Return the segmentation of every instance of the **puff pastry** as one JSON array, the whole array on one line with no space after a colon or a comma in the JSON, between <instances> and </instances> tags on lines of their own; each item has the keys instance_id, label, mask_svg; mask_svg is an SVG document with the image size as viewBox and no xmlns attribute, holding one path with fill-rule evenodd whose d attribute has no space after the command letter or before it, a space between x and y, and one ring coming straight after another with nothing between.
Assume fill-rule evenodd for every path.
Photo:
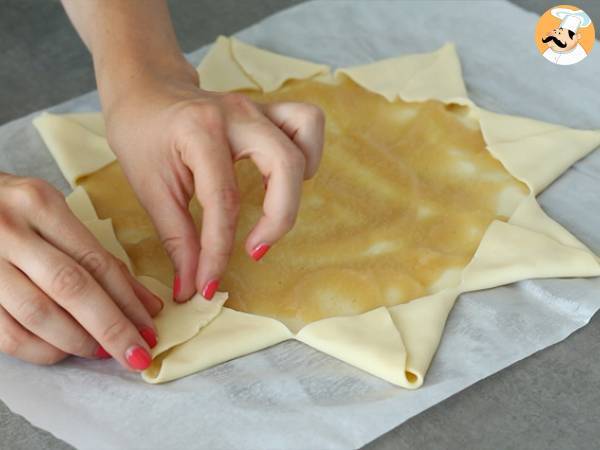
<instances>
[{"instance_id":1,"label":"puff pastry","mask_svg":"<svg viewBox=\"0 0 600 450\"><path fill-rule=\"evenodd\" d=\"M164 283L169 274L159 267L160 250L148 250L143 241L152 237L153 230L133 215L104 211L102 201L93 202L107 177L117 177L119 168L106 141L101 114L40 115L33 121L65 176L75 190L67 199L71 208L111 252L135 269L143 283L163 297L169 306L156 318L161 343L154 351L154 363L142 376L149 383L166 382L289 339L296 339L392 383L409 389L420 387L441 339L447 316L460 293L497 286L527 278L600 276L600 261L589 249L543 212L534 197L576 161L600 145L600 131L577 130L520 117L497 114L483 110L468 99L454 45L447 45L433 53L392 58L361 66L338 69L269 52L221 35L198 67L202 88L217 91L241 90L261 101L320 89L320 98L342 88L355 93L360 105L385 101L399 110L398 124L410 122L416 114L433 115L454 125L460 138L473 134L471 154L462 153L468 145L445 146L445 159L469 185L469 174L475 171L479 180L485 171L489 196L476 197L466 210L471 211L475 203L489 206L479 231L473 231L477 241L459 262L445 265L429 279L411 285L416 276L412 271L404 283L395 260L384 278L387 283L398 281L397 291L362 296L379 302L366 302L352 314L345 304L328 312L309 308L301 315L293 308L261 309L267 302L250 304L261 295L258 291L246 302L239 300L243 285L232 282L231 298L220 292L211 303L198 296L183 307L172 305ZM413 218L440 208L430 197L421 195ZM378 237L369 248L376 260L391 244ZM305 197L314 207L328 191L323 189ZM370 178L377 187L385 185L385 167ZM393 176L388 186L391 197L403 186ZM315 296L323 284L316 278L313 282ZM465 227L454 229L462 233L474 223L472 216ZM347 128L330 136L347 136ZM343 128L343 118L330 122ZM449 142L448 130L438 140ZM326 270L337 270L338 259ZM325 208L341 204L325 201ZM386 118L393 114L382 105ZM394 214L381 221L388 224ZM360 95L361 90L377 95ZM126 235L127 230L135 230L135 235ZM329 280L344 275L337 272ZM447 236L439 242L449 243ZM304 292L314 292L304 286Z\"/></svg>"}]
</instances>

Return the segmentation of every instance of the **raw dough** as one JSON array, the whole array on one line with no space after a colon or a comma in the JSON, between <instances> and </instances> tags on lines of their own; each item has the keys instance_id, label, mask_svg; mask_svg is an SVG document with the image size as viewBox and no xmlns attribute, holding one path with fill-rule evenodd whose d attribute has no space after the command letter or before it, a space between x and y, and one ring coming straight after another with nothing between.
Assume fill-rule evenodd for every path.
<instances>
[{"instance_id":1,"label":"raw dough","mask_svg":"<svg viewBox=\"0 0 600 450\"><path fill-rule=\"evenodd\" d=\"M234 253L220 287L230 295L226 306L241 311L276 318L296 332L307 323L324 318L362 313L380 306L394 306L459 283L462 270L471 259L488 225L495 219L506 220L529 191L526 185L513 178L487 150L477 121L467 117L468 107L434 101L420 102L388 101L381 96L367 91L348 78L342 78L338 85L309 80L294 80L270 94L242 91L257 101L309 101L322 107L326 114L325 150L317 176L304 184L301 207L294 229L274 247L260 264L253 262L244 251L245 238L261 213L264 192L260 174L250 160L242 160L236 166L242 201ZM172 281L172 267L152 226L117 163L113 164L80 179L101 218L112 217L117 236L132 260L137 273L155 277L169 286ZM197 224L201 224L201 210L195 202L191 208Z\"/></svg>"},{"instance_id":2,"label":"raw dough","mask_svg":"<svg viewBox=\"0 0 600 450\"><path fill-rule=\"evenodd\" d=\"M370 133L381 120L397 120L399 126L428 108L444 123L456 123L456 136L461 146L440 145L437 149L453 175L429 156L416 160L420 182L456 177L466 180L459 191L481 181L483 167L491 177L477 195L447 204L447 197L424 196L429 202L415 202L408 172L396 179L379 157L387 151L379 146L378 158L366 159L363 152L352 153L362 164L354 164L353 159L328 161L341 175L336 178L316 180L315 196L305 195L303 207L310 214L320 196L333 192L342 198L347 191L354 192L353 204L364 204L362 188L373 189L374 201L388 194L388 201L399 201L397 212L412 211L406 224L411 231L436 229L416 226L419 213L442 213L449 227L432 234L441 238L427 247L461 255L455 268L462 267L476 246L469 247L465 236L474 223L486 228L472 259L463 270L449 271L450 265L438 265L429 277L418 278L418 272L409 272L408 277L385 276L383 283L399 283L407 292L413 278L419 281L414 292L400 294L401 301L416 295L428 294L404 304L376 307L380 301L368 296L356 311L373 308L363 313L314 320L324 315L337 314L348 306L343 302L336 305L341 308L327 312L309 306L299 318L309 325L291 321L288 325L302 329L292 332L278 320L211 304L211 311L189 311L192 321L205 326L198 331L195 327L175 336L176 322L168 320L159 337L168 341L171 349L158 355L143 377L152 383L168 381L282 341L292 337L395 384L408 388L419 388L441 338L446 318L458 294L471 290L487 288L527 278L540 277L600 275L599 261L583 244L543 213L534 197L574 162L598 146L600 133L566 128L529 119L496 114L480 109L467 98L454 46L448 45L430 54L405 56L330 72L329 67L266 52L232 38L220 37L199 67L201 87L218 91L253 89L284 96L294 88L311 90L315 83L286 82L291 79L317 81L329 84L341 83L370 105L379 102L383 110L398 110L397 117L379 116L376 124L346 123L342 112L332 124L347 133L348 127ZM170 274L161 264L160 250L142 250L141 241L152 238L152 231L138 215L119 214L118 209L103 210L100 190L106 191L107 184L93 186L96 176L118 173L118 166L104 139L101 115L70 115L61 117L45 114L34 121L68 181L74 186L86 175L98 172L84 182L101 216L114 217L116 230L137 270L167 282ZM387 230L390 220L403 220L395 214L385 217L385 211L371 218L368 230L377 233L386 231L389 240L405 239L406 229ZM231 306L264 308L259 312L279 317L283 310L255 297L238 300L232 295ZM265 270L269 260L285 257L286 242L275 245L265 260L253 266L255 272ZM451 140L441 127L427 129L421 137L427 143ZM394 107L361 94L360 87L347 82L347 77L365 89L382 95L390 102L403 100ZM346 214L343 205L329 200L337 214L323 223L334 223ZM358 241L349 240L353 254L359 254L369 232L357 226L366 237ZM379 235L373 234L374 253L387 250ZM296 239L310 234L314 221L298 228ZM486 212L480 221L473 218L471 207L475 204ZM88 219L94 209L88 204L75 211ZM349 177L357 173L369 182L354 186ZM345 192L317 188L340 182ZM384 136L370 134L368 143L386 143ZM451 226L463 242L446 238ZM332 127L327 139L343 139ZM488 151L505 169L483 152L482 136ZM413 131L412 127L397 135L400 140ZM161 314L175 317L177 306ZM405 195L396 199L392 194L398 189ZM154 290L168 292L167 287L155 285ZM85 222L93 230L97 218ZM468 136L472 136L472 145L463 145ZM85 198L85 192L75 191L75 196ZM156 280L143 279L150 287ZM258 192L248 195L256 202ZM273 305L281 305L280 299L273 299ZM462 212L465 220L455 220ZM321 283L313 283L318 293ZM437 141L432 133L441 132ZM365 218L358 213L358 224ZM145 258L145 251L156 261ZM276 92L283 85L284 93ZM228 281L235 290L235 281Z\"/></svg>"}]
</instances>

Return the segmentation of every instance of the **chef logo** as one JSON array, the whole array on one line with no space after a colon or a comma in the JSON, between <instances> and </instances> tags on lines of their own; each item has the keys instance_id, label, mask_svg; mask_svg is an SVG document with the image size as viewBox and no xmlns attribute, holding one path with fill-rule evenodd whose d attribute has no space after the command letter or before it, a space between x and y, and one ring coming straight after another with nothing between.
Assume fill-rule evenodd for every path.
<instances>
[{"instance_id":1,"label":"chef logo","mask_svg":"<svg viewBox=\"0 0 600 450\"><path fill-rule=\"evenodd\" d=\"M538 22L536 29L536 44L542 56L552 63L560 65L569 65L577 63L587 57L594 44L595 35L594 26L589 16L582 10L577 7L568 5L560 5L550 9L543 14Z\"/></svg>"}]
</instances>

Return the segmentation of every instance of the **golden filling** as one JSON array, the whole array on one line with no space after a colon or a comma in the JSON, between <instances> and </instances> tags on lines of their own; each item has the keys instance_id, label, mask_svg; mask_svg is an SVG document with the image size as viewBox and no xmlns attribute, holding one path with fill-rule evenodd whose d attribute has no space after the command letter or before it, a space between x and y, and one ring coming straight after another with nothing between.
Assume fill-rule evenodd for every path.
<instances>
[{"instance_id":1,"label":"golden filling","mask_svg":"<svg viewBox=\"0 0 600 450\"><path fill-rule=\"evenodd\" d=\"M317 175L304 184L300 211L294 228L257 263L244 252L243 242L260 215L264 191L261 175L249 160L238 161L236 168L242 200L234 253L219 287L230 295L226 306L242 311L277 318L295 330L306 323L327 317L361 313L383 305L397 305L458 283L461 271L472 257L487 227L494 219L506 220L528 191L526 186L511 176L487 150L477 121L469 117L469 108L432 101L413 103L399 101L389 102L383 97L365 90L345 77L339 84L333 85L310 80L290 81L277 91L267 94L251 91L242 91L257 102L306 101L319 105L326 113L326 132L324 154ZM117 236L131 258L137 273L152 276L170 285L174 273L148 217L137 201L118 164L112 164L81 180L101 218L112 218ZM201 224L201 209L194 199L191 208L197 224Z\"/></svg>"}]
</instances>

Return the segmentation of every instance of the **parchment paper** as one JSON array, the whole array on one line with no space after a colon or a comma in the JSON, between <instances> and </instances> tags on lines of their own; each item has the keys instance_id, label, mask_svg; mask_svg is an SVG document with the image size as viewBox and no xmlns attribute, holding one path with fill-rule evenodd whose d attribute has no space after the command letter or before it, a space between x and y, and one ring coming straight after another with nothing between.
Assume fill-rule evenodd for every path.
<instances>
[{"instance_id":1,"label":"parchment paper","mask_svg":"<svg viewBox=\"0 0 600 450\"><path fill-rule=\"evenodd\" d=\"M588 322L600 305L600 279L556 279L529 281L461 296L450 316L442 343L423 387L416 391L405 391L292 340L166 385L148 386L135 374L126 372L113 362L70 359L55 367L36 367L0 355L0 397L12 410L81 449L144 448L345 448L363 445L416 414L477 381L565 337ZM494 111L525 116L579 128L600 128L600 92L595 88L600 70L600 52L573 66L553 66L538 54L532 38L537 17L505 2L365 2L336 0L303 4L279 13L235 35L241 39L265 49L338 67L364 63L402 54L433 51L447 41L456 42L470 96L480 106ZM596 151L573 167L538 198L547 212L596 252L600 254L600 152ZM35 131L30 116L0 127L0 170L46 178L67 193L67 185ZM89 94L52 109L55 113L98 110L97 95ZM208 48L193 53L189 59L196 65Z\"/></svg>"}]
</instances>

